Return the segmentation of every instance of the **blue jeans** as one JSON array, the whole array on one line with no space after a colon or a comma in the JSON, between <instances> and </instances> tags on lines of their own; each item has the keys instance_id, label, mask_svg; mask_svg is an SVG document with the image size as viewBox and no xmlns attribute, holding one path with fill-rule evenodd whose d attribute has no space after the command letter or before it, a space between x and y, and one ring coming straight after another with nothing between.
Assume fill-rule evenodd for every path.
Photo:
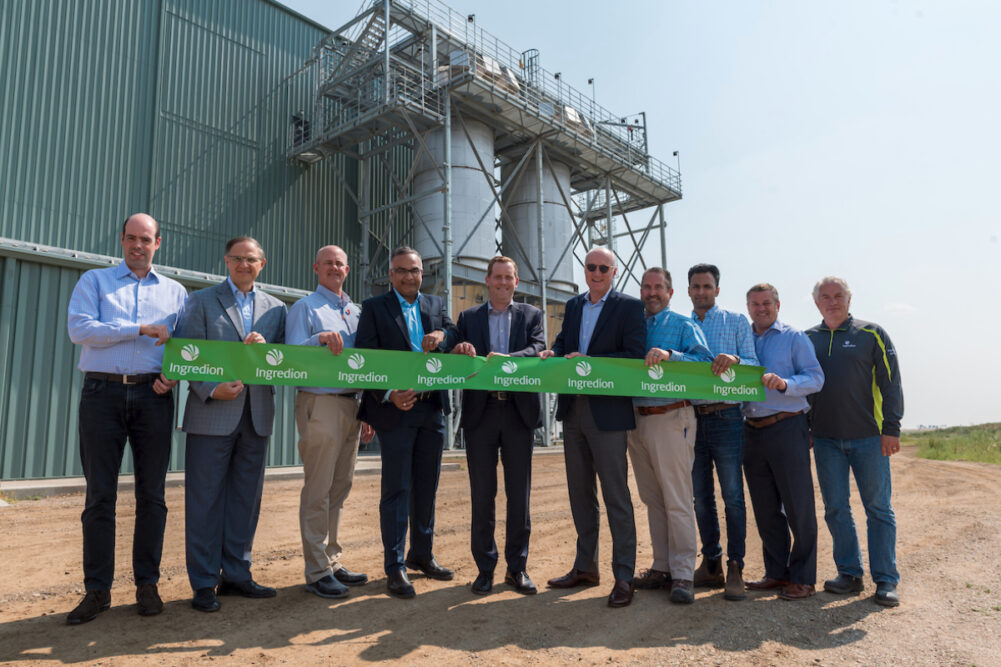
<instances>
[{"instance_id":1,"label":"blue jeans","mask_svg":"<svg viewBox=\"0 0 1001 667\"><path fill-rule=\"evenodd\" d=\"M858 577L863 576L861 550L850 506L849 470L854 476L867 518L867 531L870 572L875 582L899 583L899 576L895 560L896 522L891 503L891 482L889 457L882 455L880 436L866 438L843 440L814 437L814 450L818 477L825 508L825 519L833 539L833 554L838 573Z\"/></svg>"},{"instance_id":2,"label":"blue jeans","mask_svg":"<svg viewBox=\"0 0 1001 667\"><path fill-rule=\"evenodd\" d=\"M746 510L744 496L742 470L744 443L743 421L740 406L736 405L713 414L697 415L696 441L692 474L696 518L702 543L702 553L705 558L714 560L722 558L721 538L715 496L713 473L714 465L719 479L724 506L728 540L727 551L728 560L736 561L742 568L745 554L746 524Z\"/></svg>"}]
</instances>

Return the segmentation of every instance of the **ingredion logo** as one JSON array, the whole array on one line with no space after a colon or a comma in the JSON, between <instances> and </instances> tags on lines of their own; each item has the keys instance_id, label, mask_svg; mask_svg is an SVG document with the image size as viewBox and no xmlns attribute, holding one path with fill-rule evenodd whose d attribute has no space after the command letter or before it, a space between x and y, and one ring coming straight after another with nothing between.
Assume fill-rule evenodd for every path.
<instances>
[{"instance_id":1,"label":"ingredion logo","mask_svg":"<svg viewBox=\"0 0 1001 667\"><path fill-rule=\"evenodd\" d=\"M357 370L361 369L365 363L365 359L362 355L358 353L354 353L348 358L347 362L350 368Z\"/></svg>"},{"instance_id":2,"label":"ingredion logo","mask_svg":"<svg viewBox=\"0 0 1001 667\"><path fill-rule=\"evenodd\" d=\"M184 346L181 350L181 357L186 361L192 362L196 360L200 353L199 348L193 344L189 344Z\"/></svg>"},{"instance_id":3,"label":"ingredion logo","mask_svg":"<svg viewBox=\"0 0 1001 667\"><path fill-rule=\"evenodd\" d=\"M425 365L428 372L435 374L439 373L442 369L442 364L440 360L432 358L427 361Z\"/></svg>"},{"instance_id":4,"label":"ingredion logo","mask_svg":"<svg viewBox=\"0 0 1001 667\"><path fill-rule=\"evenodd\" d=\"M167 370L173 375L185 378L191 375L199 375L217 378L223 375L224 371L222 367L214 366L209 363L205 363L200 365L184 364L179 364L171 362ZM189 362L193 362L198 359L200 352L199 348L193 344L186 344L180 351L180 355L183 360Z\"/></svg>"},{"instance_id":5,"label":"ingredion logo","mask_svg":"<svg viewBox=\"0 0 1001 667\"><path fill-rule=\"evenodd\" d=\"M518 376L512 375L518 371L518 364L513 360L506 360L501 366L501 370L508 376L495 375L493 379L494 386L509 388L513 386L526 387L541 387L542 382L541 378L522 375Z\"/></svg>"},{"instance_id":6,"label":"ingredion logo","mask_svg":"<svg viewBox=\"0 0 1001 667\"><path fill-rule=\"evenodd\" d=\"M732 368L728 368L727 370L722 373L719 377L726 383L732 383L735 379L735 372Z\"/></svg>"},{"instance_id":7,"label":"ingredion logo","mask_svg":"<svg viewBox=\"0 0 1001 667\"><path fill-rule=\"evenodd\" d=\"M283 355L281 351L277 349L272 349L266 354L265 358L267 363L272 366L277 366L281 365L284 359Z\"/></svg>"},{"instance_id":8,"label":"ingredion logo","mask_svg":"<svg viewBox=\"0 0 1001 667\"><path fill-rule=\"evenodd\" d=\"M581 361L576 364L575 369L578 375L582 377L587 377L591 372L591 365L585 361Z\"/></svg>"},{"instance_id":9,"label":"ingredion logo","mask_svg":"<svg viewBox=\"0 0 1001 667\"><path fill-rule=\"evenodd\" d=\"M654 380L659 380L663 378L664 372L663 368L659 364L654 366L649 367L647 372L650 378Z\"/></svg>"},{"instance_id":10,"label":"ingredion logo","mask_svg":"<svg viewBox=\"0 0 1001 667\"><path fill-rule=\"evenodd\" d=\"M517 371L518 365L513 361L505 361L502 365L502 369L504 373L511 374Z\"/></svg>"}]
</instances>

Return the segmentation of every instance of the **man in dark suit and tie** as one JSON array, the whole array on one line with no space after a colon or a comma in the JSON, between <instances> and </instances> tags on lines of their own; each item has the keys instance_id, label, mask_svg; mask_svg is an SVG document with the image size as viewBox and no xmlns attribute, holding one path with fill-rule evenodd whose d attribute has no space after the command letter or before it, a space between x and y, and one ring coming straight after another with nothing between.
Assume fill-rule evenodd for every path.
<instances>
[{"instance_id":1,"label":"man in dark suit and tie","mask_svg":"<svg viewBox=\"0 0 1001 667\"><path fill-rule=\"evenodd\" d=\"M401 598L412 598L416 593L406 574L406 568L417 570L434 579L452 580L453 571L439 565L433 555L434 510L445 432L444 413L451 411L447 391L416 392L410 389L365 391L358 418L373 426L379 438L382 467L380 522L384 551L384 563L389 594ZM420 293L423 268L420 255L410 247L400 247L392 252L390 279L393 288L387 293L364 301L355 341L356 348L428 352L448 352L454 345L456 333L441 297ZM409 520L411 535L410 551L403 558Z\"/></svg>"},{"instance_id":2,"label":"man in dark suit and tie","mask_svg":"<svg viewBox=\"0 0 1001 667\"><path fill-rule=\"evenodd\" d=\"M507 566L505 581L521 594L534 594L538 591L526 572L530 530L529 502L534 429L541 425L541 396L536 392L487 391L463 390L461 425L464 432L471 496L471 548L479 573L472 586L472 592L483 595L491 592L498 551L494 537L498 450L503 464L507 509L505 555ZM519 282L516 264L508 257L498 256L489 261L487 271L488 303L465 310L457 319L458 343L452 352L473 356L534 357L545 347L542 312L531 305L513 302L514 290Z\"/></svg>"},{"instance_id":3,"label":"man in dark suit and tie","mask_svg":"<svg viewBox=\"0 0 1001 667\"><path fill-rule=\"evenodd\" d=\"M213 612L221 608L216 594L259 598L276 596L275 589L255 584L250 573L252 545L259 514L267 447L274 420L274 388L269 385L246 385L238 380L227 382L190 382L183 427L187 434L185 469L185 504L186 562L190 583L195 593L191 606L200 611ZM254 343L283 343L287 308L281 301L255 288L255 279L267 261L259 243L251 237L237 237L227 242L225 261L230 276L222 284L192 293L187 299L175 332L176 337Z\"/></svg>"},{"instance_id":4,"label":"man in dark suit and tie","mask_svg":"<svg viewBox=\"0 0 1001 667\"><path fill-rule=\"evenodd\" d=\"M608 598L609 607L625 607L632 601L636 546L635 522L628 484L627 431L636 428L631 398L623 396L589 396L560 394L556 418L563 421L565 459L572 516L578 535L576 561L568 574L549 580L548 585L557 589L599 584L597 560L599 517L595 483L595 474L600 482L613 542L612 566L615 584ZM540 356L643 358L646 352L643 302L611 289L617 271L614 253L604 248L594 248L585 257L585 276L589 292L574 297L567 303L562 329L551 350L541 351Z\"/></svg>"}]
</instances>

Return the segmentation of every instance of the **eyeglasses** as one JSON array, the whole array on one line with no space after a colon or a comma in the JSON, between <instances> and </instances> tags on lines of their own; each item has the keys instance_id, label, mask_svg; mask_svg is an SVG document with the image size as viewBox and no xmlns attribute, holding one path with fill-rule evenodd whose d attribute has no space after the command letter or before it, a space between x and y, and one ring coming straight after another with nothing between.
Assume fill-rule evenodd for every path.
<instances>
[{"instance_id":1,"label":"eyeglasses","mask_svg":"<svg viewBox=\"0 0 1001 667\"><path fill-rule=\"evenodd\" d=\"M257 265L262 259L258 257L251 257L235 256L229 255L228 258L230 261L238 265L240 264Z\"/></svg>"},{"instance_id":2,"label":"eyeglasses","mask_svg":"<svg viewBox=\"0 0 1001 667\"><path fill-rule=\"evenodd\" d=\"M409 268L411 269L403 268L393 268L392 271L398 275L404 276L408 275L412 277L418 277L422 272L422 268Z\"/></svg>"},{"instance_id":3,"label":"eyeglasses","mask_svg":"<svg viewBox=\"0 0 1001 667\"><path fill-rule=\"evenodd\" d=\"M607 265L599 265L591 263L586 265L586 269L590 272L594 272L599 270L603 274L607 274L611 267Z\"/></svg>"}]
</instances>

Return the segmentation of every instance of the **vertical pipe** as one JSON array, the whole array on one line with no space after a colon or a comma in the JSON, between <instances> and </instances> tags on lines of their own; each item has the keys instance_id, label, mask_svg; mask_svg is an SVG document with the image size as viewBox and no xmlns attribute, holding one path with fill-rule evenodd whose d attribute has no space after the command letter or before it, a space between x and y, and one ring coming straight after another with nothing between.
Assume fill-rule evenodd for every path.
<instances>
[{"instance_id":1,"label":"vertical pipe","mask_svg":"<svg viewBox=\"0 0 1001 667\"><path fill-rule=\"evenodd\" d=\"M612 218L611 189L611 180L610 176L607 176L605 185L606 207L606 218L607 222L606 226L607 240L607 246L610 251L614 253L614 240Z\"/></svg>"},{"instance_id":2,"label":"vertical pipe","mask_svg":"<svg viewBox=\"0 0 1001 667\"><path fill-rule=\"evenodd\" d=\"M385 36L384 45L385 50L384 59L384 86L385 90L384 101L388 105L391 97L390 92L390 46L389 42L390 36L390 0L384 0L384 6L383 10L385 26L384 27Z\"/></svg>"},{"instance_id":3,"label":"vertical pipe","mask_svg":"<svg viewBox=\"0 0 1001 667\"><path fill-rule=\"evenodd\" d=\"M437 87L437 81L439 62L438 63L437 36L437 29L436 24L432 23L431 26L430 44L431 50L431 67L430 80L433 89Z\"/></svg>"},{"instance_id":4,"label":"vertical pipe","mask_svg":"<svg viewBox=\"0 0 1001 667\"><path fill-rule=\"evenodd\" d=\"M666 226L663 208L663 204L658 205L658 210L660 221L660 231L661 253L661 266L666 269L667 265L666 246Z\"/></svg>"},{"instance_id":5,"label":"vertical pipe","mask_svg":"<svg viewBox=\"0 0 1001 667\"><path fill-rule=\"evenodd\" d=\"M443 225L443 265L442 269L444 273L443 297L446 313L452 318L452 301L451 297L452 277L452 199L452 147L451 142L452 114L449 90L444 88L444 103L445 125L443 134L444 152ZM447 449L453 449L455 436L454 431L453 414L450 410L447 420L447 438L446 445ZM456 391L449 391L450 399L455 400Z\"/></svg>"},{"instance_id":6,"label":"vertical pipe","mask_svg":"<svg viewBox=\"0 0 1001 667\"><path fill-rule=\"evenodd\" d=\"M364 157L357 162L358 170L359 215L362 225L362 245L361 249L362 259L363 294L360 301L374 294L374 287L375 277L371 274L370 239L370 226L371 220L370 216L361 217L364 210L369 207L368 202L368 180L367 176L368 166L368 158ZM370 142L365 142L361 147L363 156L367 154Z\"/></svg>"},{"instance_id":7,"label":"vertical pipe","mask_svg":"<svg viewBox=\"0 0 1001 667\"><path fill-rule=\"evenodd\" d=\"M537 215L538 253L538 270L543 318L544 340L548 342L548 315L547 292L547 277L545 264L544 225L543 160L541 136L536 142L536 167ZM550 421L549 398L548 393L545 397L546 403L544 413L544 436L545 446L550 446Z\"/></svg>"}]
</instances>

